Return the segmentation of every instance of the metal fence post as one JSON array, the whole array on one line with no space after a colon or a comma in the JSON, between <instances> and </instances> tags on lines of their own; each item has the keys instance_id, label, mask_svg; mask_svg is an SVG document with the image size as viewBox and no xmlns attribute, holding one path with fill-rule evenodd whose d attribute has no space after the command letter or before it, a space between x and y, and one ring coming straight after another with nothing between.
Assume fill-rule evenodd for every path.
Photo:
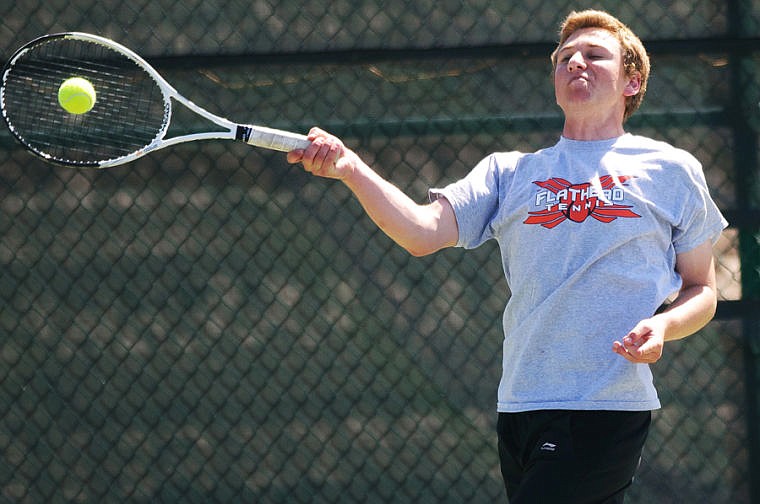
<instances>
[{"instance_id":1,"label":"metal fence post","mask_svg":"<svg viewBox=\"0 0 760 504\"><path fill-rule=\"evenodd\" d=\"M756 218L745 218L736 224L739 229L739 250L741 263L742 281L743 326L745 375L747 436L749 459L750 502L760 503L760 320L757 310L753 309L760 301L760 228ZM736 177L743 183L737 184L737 210L740 215L757 217L760 206L760 182L758 156L760 123L758 125L758 94L755 67L752 52L738 51L731 55L733 99L732 120L735 140L734 163ZM748 0L729 1L729 33L736 37L748 36L753 28L747 26L747 17L752 11L752 2Z\"/></svg>"}]
</instances>

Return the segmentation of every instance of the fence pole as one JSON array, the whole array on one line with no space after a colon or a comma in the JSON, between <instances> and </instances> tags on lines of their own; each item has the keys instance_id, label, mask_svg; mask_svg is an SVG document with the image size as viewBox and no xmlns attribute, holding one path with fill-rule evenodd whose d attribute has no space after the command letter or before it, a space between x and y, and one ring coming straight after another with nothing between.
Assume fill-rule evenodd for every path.
<instances>
[{"instance_id":1,"label":"fence pole","mask_svg":"<svg viewBox=\"0 0 760 504\"><path fill-rule=\"evenodd\" d=\"M742 283L743 325L746 403L747 437L749 452L748 476L751 502L760 504L760 317L756 310L750 309L760 301L760 226L751 219L741 219L739 223L739 250L741 263ZM758 85L752 52L737 50L730 55L733 98L731 114L735 144L734 159L737 193L737 210L739 215L750 215L760 210L760 181L758 157L758 135L760 128L758 121ZM730 35L741 38L748 35L752 29L746 25L751 18L752 0L733 0L728 3L729 12L728 25Z\"/></svg>"}]
</instances>

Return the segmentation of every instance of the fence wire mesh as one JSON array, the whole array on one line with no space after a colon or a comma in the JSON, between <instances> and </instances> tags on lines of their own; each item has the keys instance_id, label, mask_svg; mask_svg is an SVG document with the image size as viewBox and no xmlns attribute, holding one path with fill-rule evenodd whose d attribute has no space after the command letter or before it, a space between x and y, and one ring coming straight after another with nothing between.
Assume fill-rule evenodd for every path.
<instances>
[{"instance_id":1,"label":"fence wire mesh","mask_svg":"<svg viewBox=\"0 0 760 504\"><path fill-rule=\"evenodd\" d=\"M186 144L153 154L127 166L100 171L55 168L31 157L3 131L0 139L0 499L11 502L506 502L496 456L494 398L500 372L501 312L509 294L494 245L467 252L452 249L424 259L409 257L373 226L346 188L288 166L281 154L220 142ZM488 153L500 150L532 151L556 142L562 122L553 98L549 59L559 23L576 2L533 0L516 4L480 0L298 3L272 0L153 1L22 0L0 6L0 40L4 61L20 44L45 33L80 30L110 37L146 56L183 95L223 117L302 131L315 124L338 133L373 166L420 202L428 189L458 179ZM672 343L654 370L662 400L628 503L752 503L752 439L757 439L749 376L756 372L749 321L757 319L741 302L757 299L757 226L758 192L757 160L760 9L756 3L704 1L597 2L629 24L651 49L654 70L646 101L628 129L689 149L703 164L714 198L734 223L715 247L721 306L739 306L686 341ZM750 135L751 153L736 137L739 128Z\"/></svg>"}]
</instances>

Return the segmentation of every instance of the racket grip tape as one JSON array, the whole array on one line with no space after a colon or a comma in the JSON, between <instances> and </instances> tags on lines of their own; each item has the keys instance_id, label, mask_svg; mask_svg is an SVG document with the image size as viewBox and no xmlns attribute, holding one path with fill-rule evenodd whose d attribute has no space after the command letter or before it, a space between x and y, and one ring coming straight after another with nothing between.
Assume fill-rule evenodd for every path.
<instances>
[{"instance_id":1,"label":"racket grip tape","mask_svg":"<svg viewBox=\"0 0 760 504\"><path fill-rule=\"evenodd\" d=\"M284 152L288 152L293 150L306 148L310 143L306 136L299 134L271 128L256 126L237 125L236 134L235 139L242 141L254 146Z\"/></svg>"}]
</instances>

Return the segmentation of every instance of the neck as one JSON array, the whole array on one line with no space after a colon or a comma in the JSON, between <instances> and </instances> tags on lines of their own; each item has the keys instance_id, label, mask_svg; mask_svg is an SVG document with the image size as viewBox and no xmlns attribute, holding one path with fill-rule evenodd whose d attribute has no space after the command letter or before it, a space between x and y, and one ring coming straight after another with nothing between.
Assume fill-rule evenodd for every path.
<instances>
[{"instance_id":1,"label":"neck","mask_svg":"<svg viewBox=\"0 0 760 504\"><path fill-rule=\"evenodd\" d=\"M575 107L565 109L565 119L563 131L563 136L569 139L584 141L603 140L618 137L625 133L623 126L624 108L624 103L621 99L619 105L606 110L607 111L599 114L600 108L584 104L579 104Z\"/></svg>"},{"instance_id":2,"label":"neck","mask_svg":"<svg viewBox=\"0 0 760 504\"><path fill-rule=\"evenodd\" d=\"M569 139L585 141L602 140L613 138L623 135L625 131L623 127L622 121L604 121L600 122L598 118L589 120L572 120L566 118L563 130L563 136Z\"/></svg>"}]
</instances>

